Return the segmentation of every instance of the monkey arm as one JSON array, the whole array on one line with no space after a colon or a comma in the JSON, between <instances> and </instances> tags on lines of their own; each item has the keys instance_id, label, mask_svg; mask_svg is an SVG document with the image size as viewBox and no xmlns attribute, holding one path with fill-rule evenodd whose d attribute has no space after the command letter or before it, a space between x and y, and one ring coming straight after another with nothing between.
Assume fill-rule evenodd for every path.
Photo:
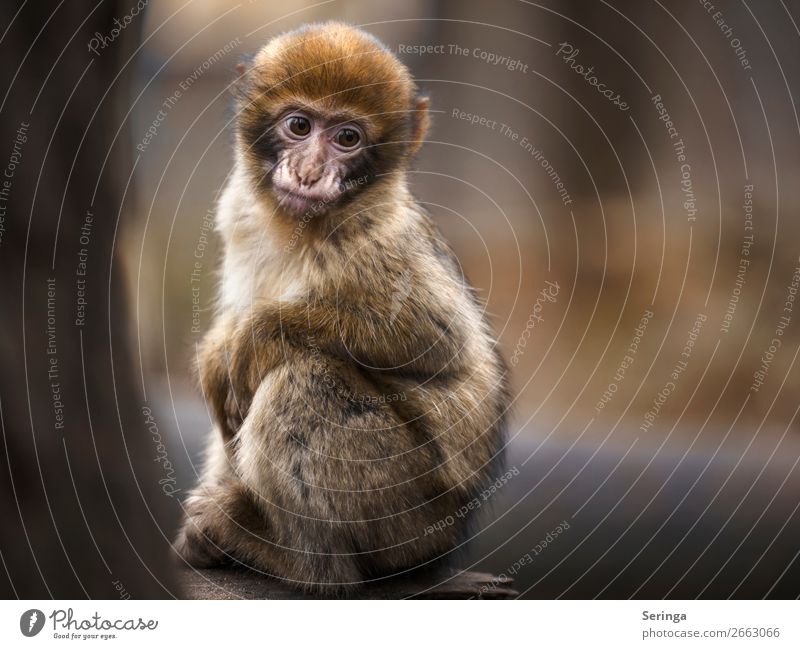
<instances>
[{"instance_id":1,"label":"monkey arm","mask_svg":"<svg viewBox=\"0 0 800 649\"><path fill-rule=\"evenodd\" d=\"M236 377L257 379L285 359L288 352L297 347L316 349L372 370L430 376L443 372L449 373L463 368L462 349L466 343L466 328L454 318L448 321L444 308L434 309L410 296L396 315L383 305L368 301L369 295L364 298L344 303L322 298L311 299L305 304L271 305L258 309L239 327L233 362ZM255 369L259 375L251 375Z\"/></svg>"},{"instance_id":2,"label":"monkey arm","mask_svg":"<svg viewBox=\"0 0 800 649\"><path fill-rule=\"evenodd\" d=\"M203 340L198 350L197 365L199 382L224 439L231 439L239 428L249 409L252 398L263 376L286 358L290 351L279 337L262 338L259 334L263 329L253 317L241 317L236 314L227 314L219 317Z\"/></svg>"},{"instance_id":3,"label":"monkey arm","mask_svg":"<svg viewBox=\"0 0 800 649\"><path fill-rule=\"evenodd\" d=\"M219 317L205 336L197 351L196 366L198 378L204 397L210 405L213 415L225 440L232 438L238 426L229 416L231 412L229 407L231 399L232 383L230 376L230 362L232 355L233 340L231 334L234 324L232 319L227 317Z\"/></svg>"},{"instance_id":4,"label":"monkey arm","mask_svg":"<svg viewBox=\"0 0 800 649\"><path fill-rule=\"evenodd\" d=\"M462 348L467 336L443 316L444 310L435 311L409 296L399 313L394 314L364 299L345 304L337 303L323 297L310 299L307 303L271 303L254 307L247 317L222 317L205 338L200 350L199 365L200 381L224 438L232 438L246 416L253 395L266 374L282 363L290 362L294 351L298 349L314 350L343 359L373 371L423 377L453 373L463 368Z\"/></svg>"}]
</instances>

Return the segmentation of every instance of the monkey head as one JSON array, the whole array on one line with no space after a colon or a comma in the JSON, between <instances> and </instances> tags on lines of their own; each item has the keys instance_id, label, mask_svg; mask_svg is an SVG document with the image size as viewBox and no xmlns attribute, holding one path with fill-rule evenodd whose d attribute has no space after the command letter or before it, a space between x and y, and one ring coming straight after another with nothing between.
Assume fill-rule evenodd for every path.
<instances>
[{"instance_id":1,"label":"monkey head","mask_svg":"<svg viewBox=\"0 0 800 649\"><path fill-rule=\"evenodd\" d=\"M308 214L321 214L341 206L394 171L401 170L420 145L428 125L427 98L419 94L408 69L377 39L361 30L341 23L327 23L307 26L274 38L255 57L250 65L238 68L241 74L237 90L237 146L250 179L256 191L277 203L282 212L296 218Z\"/></svg>"}]
</instances>

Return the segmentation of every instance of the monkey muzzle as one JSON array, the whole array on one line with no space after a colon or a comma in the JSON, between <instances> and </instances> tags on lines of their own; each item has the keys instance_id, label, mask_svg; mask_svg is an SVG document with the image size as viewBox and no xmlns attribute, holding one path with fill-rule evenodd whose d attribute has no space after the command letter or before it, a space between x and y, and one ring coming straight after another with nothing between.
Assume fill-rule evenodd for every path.
<instances>
[{"instance_id":1,"label":"monkey muzzle","mask_svg":"<svg viewBox=\"0 0 800 649\"><path fill-rule=\"evenodd\" d=\"M273 186L273 191L278 202L279 207L285 212L298 217L312 216L323 213L333 206L339 199L339 194L328 195L307 193L302 193Z\"/></svg>"},{"instance_id":2,"label":"monkey muzzle","mask_svg":"<svg viewBox=\"0 0 800 649\"><path fill-rule=\"evenodd\" d=\"M344 194L339 177L339 171L336 164L322 164L312 168L292 163L292 159L288 158L279 163L272 174L272 190L280 208L285 212L297 217L309 217L323 213L337 204Z\"/></svg>"}]
</instances>

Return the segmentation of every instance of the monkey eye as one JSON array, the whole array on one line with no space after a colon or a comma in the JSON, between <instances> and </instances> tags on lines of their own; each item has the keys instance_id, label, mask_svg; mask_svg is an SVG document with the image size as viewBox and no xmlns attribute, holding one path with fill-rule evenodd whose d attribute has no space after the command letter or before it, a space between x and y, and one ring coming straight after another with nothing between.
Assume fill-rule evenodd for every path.
<instances>
[{"instance_id":1,"label":"monkey eye","mask_svg":"<svg viewBox=\"0 0 800 649\"><path fill-rule=\"evenodd\" d=\"M295 115L289 117L287 120L288 129L296 136L301 137L306 137L311 131L311 122L306 118L301 116Z\"/></svg>"},{"instance_id":2,"label":"monkey eye","mask_svg":"<svg viewBox=\"0 0 800 649\"><path fill-rule=\"evenodd\" d=\"M346 127L337 132L334 138L334 142L341 147L346 149L350 149L356 146L360 141L361 137L358 131L352 128Z\"/></svg>"}]
</instances>

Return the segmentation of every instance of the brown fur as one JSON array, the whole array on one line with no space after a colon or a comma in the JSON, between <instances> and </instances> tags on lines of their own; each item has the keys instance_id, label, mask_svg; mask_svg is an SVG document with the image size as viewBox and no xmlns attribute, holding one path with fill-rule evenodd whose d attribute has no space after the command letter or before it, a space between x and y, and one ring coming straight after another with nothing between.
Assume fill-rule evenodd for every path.
<instances>
[{"instance_id":1,"label":"brown fur","mask_svg":"<svg viewBox=\"0 0 800 649\"><path fill-rule=\"evenodd\" d=\"M217 424L202 481L186 502L186 521L175 547L190 564L201 566L237 561L310 590L341 589L445 557L465 534L466 519L455 514L491 480L502 446L502 426L508 403L506 372L479 304L460 275L457 264L430 220L409 194L403 170L427 129L427 98L420 98L407 70L369 34L340 24L327 24L286 34L270 42L256 58L241 114L238 167L220 205L219 228L226 245L224 275L243 271L251 287L243 302L241 282L223 280L221 313L203 342L199 364L200 380ZM282 211L259 174L263 161L248 148L248 126L287 103L356 117L368 127L382 164L391 159L391 173L373 176L341 206L312 218L292 244L295 219ZM383 88L362 90L365 81Z\"/></svg>"}]
</instances>

